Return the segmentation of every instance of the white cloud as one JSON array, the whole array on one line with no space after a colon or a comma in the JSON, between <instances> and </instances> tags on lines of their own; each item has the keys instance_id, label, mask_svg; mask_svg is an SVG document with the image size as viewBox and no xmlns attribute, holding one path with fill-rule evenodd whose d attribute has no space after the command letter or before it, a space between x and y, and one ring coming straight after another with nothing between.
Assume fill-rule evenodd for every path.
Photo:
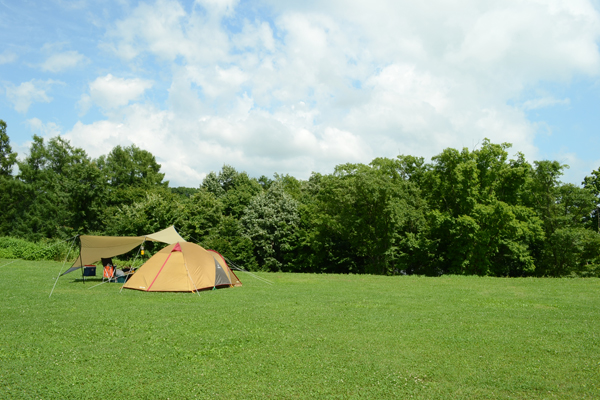
<instances>
[{"instance_id":1,"label":"white cloud","mask_svg":"<svg viewBox=\"0 0 600 400\"><path fill-rule=\"evenodd\" d=\"M1 53L0 54L0 65L5 64L13 63L14 62L18 59L18 56L13 52L9 50L6 50Z\"/></svg>"},{"instance_id":2,"label":"white cloud","mask_svg":"<svg viewBox=\"0 0 600 400\"><path fill-rule=\"evenodd\" d=\"M144 51L148 51L168 60L174 60L178 54L187 52L190 45L190 40L182 29L181 22L186 14L180 3L174 0L158 0L153 4L141 3L127 19L116 22L114 29L108 32L108 42L103 45L126 60L131 60ZM116 39L115 43L110 39Z\"/></svg>"},{"instance_id":3,"label":"white cloud","mask_svg":"<svg viewBox=\"0 0 600 400\"><path fill-rule=\"evenodd\" d=\"M235 47L242 50L251 49L259 55L261 52L266 51L271 52L275 50L275 40L273 36L273 31L270 25L265 21L254 23L250 23L249 21L245 21L241 32L232 36L232 42Z\"/></svg>"},{"instance_id":4,"label":"white cloud","mask_svg":"<svg viewBox=\"0 0 600 400\"><path fill-rule=\"evenodd\" d=\"M235 6L238 4L239 0L196 0L195 3L209 10L213 14L217 17L223 17L221 16L231 15L234 11Z\"/></svg>"},{"instance_id":5,"label":"white cloud","mask_svg":"<svg viewBox=\"0 0 600 400\"><path fill-rule=\"evenodd\" d=\"M54 0L54 2L58 4L61 7L67 10L74 10L85 9L89 4L88 0Z\"/></svg>"},{"instance_id":6,"label":"white cloud","mask_svg":"<svg viewBox=\"0 0 600 400\"><path fill-rule=\"evenodd\" d=\"M116 144L135 143L157 155L174 184L193 186L209 171L228 163L257 175L283 171L305 179L311 171L330 172L335 164L346 162L368 162L375 157L408 154L431 157L447 147L474 147L486 137L495 142L510 142L532 160L538 152L533 143L539 127L528 120L524 110L569 104L569 98L560 100L550 94L522 99L520 104L508 105L541 82L566 82L580 74L597 76L600 71L600 55L597 44L600 34L600 17L589 1L464 0L423 2L382 0L284 1L266 1L259 5L271 8L269 17L243 14L249 5L232 0L199 0L188 10L175 0L159 0L150 3L142 2L108 30L103 46L131 64L134 71L151 68L148 60L155 59L161 70L154 79L168 86L168 101L159 107L131 103L152 86L150 81L103 76L95 80L80 101L84 109L94 103L107 111L107 120L85 125L79 122L70 134L79 141L105 153ZM235 31L228 30L228 23L239 23Z\"/></svg>"},{"instance_id":7,"label":"white cloud","mask_svg":"<svg viewBox=\"0 0 600 400\"><path fill-rule=\"evenodd\" d=\"M65 137L70 140L73 145L84 148L91 157L96 158L104 154L108 154L116 145L127 145L132 144L126 140L125 129L122 123L117 123L106 120L102 120L86 125L78 121L71 131L65 134Z\"/></svg>"},{"instance_id":8,"label":"white cloud","mask_svg":"<svg viewBox=\"0 0 600 400\"><path fill-rule=\"evenodd\" d=\"M49 80L43 81L34 79L28 82L24 82L17 86L10 84L6 85L6 93L8 98L13 104L16 111L20 113L26 113L33 102L43 102L48 103L52 101L52 98L47 93L54 84L63 84L61 81Z\"/></svg>"},{"instance_id":9,"label":"white cloud","mask_svg":"<svg viewBox=\"0 0 600 400\"><path fill-rule=\"evenodd\" d=\"M183 182L187 183L194 182L198 185L205 175L193 168L211 156L212 147L196 146L199 142L194 139L186 140L175 134L180 128L187 132L189 128L174 121L172 113L158 110L151 106L134 104L129 106L127 110L117 118L86 124L79 122L65 136L75 146L84 148L90 156L96 158L104 154L108 154L116 145L127 146L133 144L152 153L162 165L162 169L176 184Z\"/></svg>"},{"instance_id":10,"label":"white cloud","mask_svg":"<svg viewBox=\"0 0 600 400\"><path fill-rule=\"evenodd\" d=\"M38 118L30 118L26 122L31 131L40 136L47 139L57 136L61 134L61 129L59 125L53 122L44 123Z\"/></svg>"},{"instance_id":11,"label":"white cloud","mask_svg":"<svg viewBox=\"0 0 600 400\"><path fill-rule=\"evenodd\" d=\"M51 55L45 62L41 64L41 69L44 71L52 72L56 73L88 63L89 61L86 57L76 51L67 51Z\"/></svg>"},{"instance_id":12,"label":"white cloud","mask_svg":"<svg viewBox=\"0 0 600 400\"><path fill-rule=\"evenodd\" d=\"M138 99L143 95L146 90L151 88L153 84L152 81L136 78L130 79L118 78L108 74L93 81L89 86L89 94L84 94L80 100L80 106L85 114L91 105L95 104L105 110L109 110L129 104L130 102Z\"/></svg>"},{"instance_id":13,"label":"white cloud","mask_svg":"<svg viewBox=\"0 0 600 400\"><path fill-rule=\"evenodd\" d=\"M302 128L290 128L263 112L248 112L247 100L242 97L236 118L204 117L194 121L179 118L173 113L159 110L147 105L135 104L127 107L118 117L89 124L79 122L65 135L74 145L84 148L93 158L107 153L116 145L128 145L132 143L151 152L156 156L163 170L174 185L198 186L208 170L217 170L227 163L259 177L263 172L270 175L284 167L286 172L305 176L307 166L312 170L323 167L332 161L338 163L361 160L373 156L364 152L369 151L362 139L350 133L331 127L318 136Z\"/></svg>"},{"instance_id":14,"label":"white cloud","mask_svg":"<svg viewBox=\"0 0 600 400\"><path fill-rule=\"evenodd\" d=\"M562 100L554 98L553 96L546 96L544 97L538 98L525 101L522 106L523 110L531 110L543 108L558 105L570 105L570 99L568 98L562 99Z\"/></svg>"},{"instance_id":15,"label":"white cloud","mask_svg":"<svg viewBox=\"0 0 600 400\"><path fill-rule=\"evenodd\" d=\"M564 173L561 180L565 182L568 182L576 184L581 184L586 176L590 176L593 171L598 169L600 165L600 159L591 160L583 160L576 154L572 152L566 151L564 149L556 155L556 160L562 164L568 165L568 167L563 170Z\"/></svg>"},{"instance_id":16,"label":"white cloud","mask_svg":"<svg viewBox=\"0 0 600 400\"><path fill-rule=\"evenodd\" d=\"M505 82L511 79L520 84L527 80L567 78L574 72L597 73L600 63L600 58L595 43L600 27L599 15L587 1L562 2L508 1L499 3L486 9L462 27L466 32L457 50L448 53L447 58L454 64L469 68L484 76L493 74Z\"/></svg>"}]
</instances>

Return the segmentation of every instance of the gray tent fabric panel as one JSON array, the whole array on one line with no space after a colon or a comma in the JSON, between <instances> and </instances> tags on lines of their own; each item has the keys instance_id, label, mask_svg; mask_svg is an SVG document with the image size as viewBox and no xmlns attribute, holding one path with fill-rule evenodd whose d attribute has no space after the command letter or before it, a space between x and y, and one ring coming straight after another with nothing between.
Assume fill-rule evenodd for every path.
<instances>
[{"instance_id":1,"label":"gray tent fabric panel","mask_svg":"<svg viewBox=\"0 0 600 400\"><path fill-rule=\"evenodd\" d=\"M224 285L231 285L231 282L227 274L224 269L217 260L217 259L213 257L215 262L215 286Z\"/></svg>"}]
</instances>

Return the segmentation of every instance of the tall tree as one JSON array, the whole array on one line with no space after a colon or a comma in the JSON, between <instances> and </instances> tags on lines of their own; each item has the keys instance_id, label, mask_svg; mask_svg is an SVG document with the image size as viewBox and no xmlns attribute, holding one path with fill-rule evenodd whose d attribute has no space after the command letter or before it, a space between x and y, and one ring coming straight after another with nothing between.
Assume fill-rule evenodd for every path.
<instances>
[{"instance_id":1,"label":"tall tree","mask_svg":"<svg viewBox=\"0 0 600 400\"><path fill-rule=\"evenodd\" d=\"M263 186L255 178L250 178L246 172L239 172L229 165L224 165L219 173L211 172L206 176L201 185L201 188L215 195L222 202L224 215L231 216L238 220L242 215L244 210L250 203L254 197L263 191Z\"/></svg>"},{"instance_id":2,"label":"tall tree","mask_svg":"<svg viewBox=\"0 0 600 400\"><path fill-rule=\"evenodd\" d=\"M159 192L161 196L166 196L168 189L168 181L164 181L164 174L159 171L161 167L156 160L155 156L149 152L141 149L134 145L123 147L118 145L112 149L108 155L101 156L95 161L102 174L104 179L107 183L107 190L104 199L103 219L109 221L118 211L119 207L126 205L130 206L138 202L143 202L146 198L149 191Z\"/></svg>"},{"instance_id":3,"label":"tall tree","mask_svg":"<svg viewBox=\"0 0 600 400\"><path fill-rule=\"evenodd\" d=\"M17 154L13 152L10 145L10 141L9 137L7 133L7 124L2 120L0 120L0 176L6 177L10 177L12 173L13 166L15 165L17 158Z\"/></svg>"},{"instance_id":4,"label":"tall tree","mask_svg":"<svg viewBox=\"0 0 600 400\"><path fill-rule=\"evenodd\" d=\"M260 266L267 270L274 271L289 270L286 264L290 261L294 249L295 233L299 222L298 203L291 196L284 191L283 184L275 181L266 192L261 193L254 198L246 208L240 220L242 228L242 234L251 239L254 245L254 253Z\"/></svg>"},{"instance_id":5,"label":"tall tree","mask_svg":"<svg viewBox=\"0 0 600 400\"><path fill-rule=\"evenodd\" d=\"M591 192L595 196L596 200L596 206L593 211L591 215L585 221L587 226L592 229L596 230L596 232L600 233L600 223L599 219L600 203L600 167L592 172L590 176L586 176L582 183L583 187Z\"/></svg>"},{"instance_id":6,"label":"tall tree","mask_svg":"<svg viewBox=\"0 0 600 400\"><path fill-rule=\"evenodd\" d=\"M124 204L120 206L112 217L108 221L107 233L114 235L137 236L159 231L173 225L183 211L183 204L177 196L167 191L159 192L148 191L144 198L132 204Z\"/></svg>"},{"instance_id":7,"label":"tall tree","mask_svg":"<svg viewBox=\"0 0 600 400\"><path fill-rule=\"evenodd\" d=\"M22 200L23 189L17 180L15 180L12 174L17 158L17 154L11 150L9 135L7 133L7 124L2 120L0 120L0 208L3 210L0 213L0 235L12 235L16 218L20 215L20 204Z\"/></svg>"},{"instance_id":8,"label":"tall tree","mask_svg":"<svg viewBox=\"0 0 600 400\"><path fill-rule=\"evenodd\" d=\"M595 245L597 237L592 235L593 231L586 229L586 225L595 209L597 200L593 192L593 188L588 186L583 188L570 184L563 184L560 180L563 169L567 167L555 161L538 161L535 165L529 184L528 196L523 197L528 201L531 208L535 210L543 222L546 240L539 249L537 274L546 276L561 276L573 274L587 274L590 269L600 263L600 247Z\"/></svg>"},{"instance_id":9,"label":"tall tree","mask_svg":"<svg viewBox=\"0 0 600 400\"><path fill-rule=\"evenodd\" d=\"M496 145L486 139L480 149L474 151L446 149L439 155L432 158L432 164L425 168L422 188L431 206L428 216L428 233L423 238L420 248L425 250L422 266L425 273L442 273L517 276L534 273L535 265L535 255L531 248L543 241L543 233L540 220L535 213L521 204L521 198L525 190L524 186L531 168L524 161L519 153L517 160L508 160L508 144Z\"/></svg>"},{"instance_id":10,"label":"tall tree","mask_svg":"<svg viewBox=\"0 0 600 400\"><path fill-rule=\"evenodd\" d=\"M23 212L15 226L22 235L30 237L64 237L72 234L96 229L99 222L99 213L105 185L99 170L82 149L71 146L69 142L59 136L52 138L46 144L43 138L34 135L29 154L19 165L18 180L24 185L25 191L21 205Z\"/></svg>"},{"instance_id":11,"label":"tall tree","mask_svg":"<svg viewBox=\"0 0 600 400\"><path fill-rule=\"evenodd\" d=\"M424 222L423 213L425 205L416 186L401 177L399 161L381 158L373 161L370 165L358 164L346 164L337 166L333 174L324 176L314 175L311 179L311 190L315 199L312 212L317 234L312 234L313 252L321 258L314 261L317 265L326 266L328 272L344 272L386 274L405 269L410 260L412 238L419 233Z\"/></svg>"},{"instance_id":12,"label":"tall tree","mask_svg":"<svg viewBox=\"0 0 600 400\"><path fill-rule=\"evenodd\" d=\"M254 270L258 268L254 255L254 246L251 239L242 234L242 227L239 221L232 216L223 215L223 204L214 194L204 189L200 189L183 203L183 209L175 223L180 233L185 238L197 242L203 247L216 250L229 260L249 270Z\"/></svg>"},{"instance_id":13,"label":"tall tree","mask_svg":"<svg viewBox=\"0 0 600 400\"><path fill-rule=\"evenodd\" d=\"M112 149L108 155L99 157L98 162L99 167L105 175L108 183L113 188L134 187L138 187L146 189L157 186L168 187L168 181L164 181L164 174L159 172L161 167L157 162L155 156L145 150L141 149L134 145L123 147L119 145Z\"/></svg>"}]
</instances>

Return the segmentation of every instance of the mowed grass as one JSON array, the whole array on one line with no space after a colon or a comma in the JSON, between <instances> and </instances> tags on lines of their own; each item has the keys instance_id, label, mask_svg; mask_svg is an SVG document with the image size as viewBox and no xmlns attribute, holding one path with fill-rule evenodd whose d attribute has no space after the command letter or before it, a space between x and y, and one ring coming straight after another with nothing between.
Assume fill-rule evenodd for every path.
<instances>
[{"instance_id":1,"label":"mowed grass","mask_svg":"<svg viewBox=\"0 0 600 400\"><path fill-rule=\"evenodd\" d=\"M243 287L193 293L147 293L120 289L121 284L105 284L92 288L99 281L75 282L76 273L60 278L52 297L48 297L62 263L35 262L0 260L0 398L5 399L192 399L196 398L251 399L359 398L372 399L483 399L487 398L548 399L600 398L600 279L510 279L446 276L438 278L295 274L258 274L274 282L272 287L240 272Z\"/></svg>"}]
</instances>

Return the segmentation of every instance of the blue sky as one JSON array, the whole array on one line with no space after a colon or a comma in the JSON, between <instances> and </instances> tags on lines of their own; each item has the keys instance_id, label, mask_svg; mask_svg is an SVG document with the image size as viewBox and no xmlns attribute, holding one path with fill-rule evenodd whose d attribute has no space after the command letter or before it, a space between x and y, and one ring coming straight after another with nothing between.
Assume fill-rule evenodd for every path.
<instances>
[{"instance_id":1,"label":"blue sky","mask_svg":"<svg viewBox=\"0 0 600 400\"><path fill-rule=\"evenodd\" d=\"M409 154L429 159L446 147L475 148L484 138L513 144L511 155L522 151L530 162L549 158L570 165L562 180L579 184L586 175L600 167L600 51L600 14L597 2L585 0L504 1L466 0L420 2L395 0L263 1L209 0L193 1L62 0L34 1L0 0L0 118L7 122L12 147L25 157L33 134L49 138L60 134L94 158L109 152L114 146L134 144L155 154L172 186L196 187L207 173L228 164L253 176L288 173L304 180L313 172L330 173L335 165L347 162L369 163L373 158Z\"/></svg>"}]
</instances>

